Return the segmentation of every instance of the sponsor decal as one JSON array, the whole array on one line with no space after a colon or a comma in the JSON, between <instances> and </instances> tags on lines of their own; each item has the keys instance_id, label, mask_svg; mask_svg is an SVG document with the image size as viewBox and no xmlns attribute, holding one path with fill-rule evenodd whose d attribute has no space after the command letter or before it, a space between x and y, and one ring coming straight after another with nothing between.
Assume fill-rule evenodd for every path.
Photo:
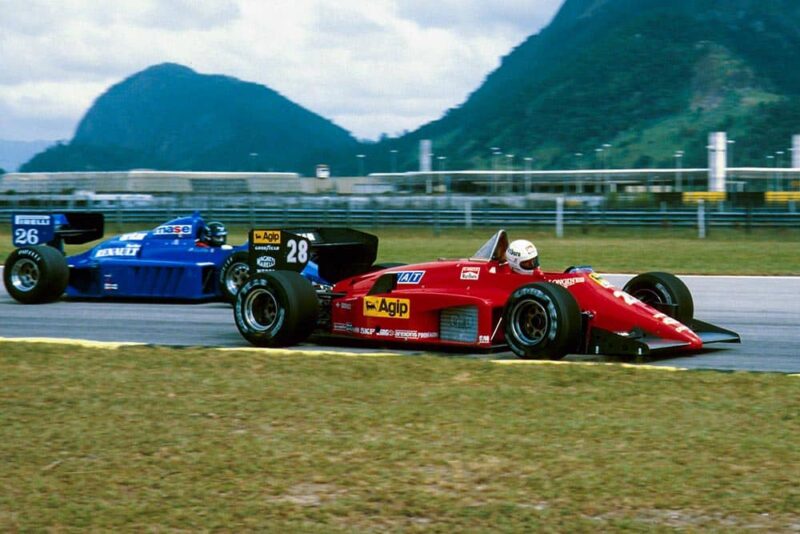
<instances>
[{"instance_id":1,"label":"sponsor decal","mask_svg":"<svg viewBox=\"0 0 800 534\"><path fill-rule=\"evenodd\" d=\"M653 315L654 318L661 321L666 325L673 328L678 332L681 333L689 330L689 328L673 318L665 314L659 312Z\"/></svg>"},{"instance_id":2,"label":"sponsor decal","mask_svg":"<svg viewBox=\"0 0 800 534\"><path fill-rule=\"evenodd\" d=\"M183 235L188 235L192 233L192 229L191 225L163 225L156 228L154 232L157 235L174 235L178 236Z\"/></svg>"},{"instance_id":3,"label":"sponsor decal","mask_svg":"<svg viewBox=\"0 0 800 534\"><path fill-rule=\"evenodd\" d=\"M104 276L104 283L103 287L105 291L113 291L118 290L118 284L113 282L112 275L108 274Z\"/></svg>"},{"instance_id":4,"label":"sponsor decal","mask_svg":"<svg viewBox=\"0 0 800 534\"><path fill-rule=\"evenodd\" d=\"M395 333L396 332L392 329L383 329L377 330L376 328L376 334L380 336L384 336L393 337Z\"/></svg>"},{"instance_id":5,"label":"sponsor decal","mask_svg":"<svg viewBox=\"0 0 800 534\"><path fill-rule=\"evenodd\" d=\"M361 327L356 329L355 328L355 333L358 333L362 335L368 335L370 336L375 334L376 332L375 328L369 328Z\"/></svg>"},{"instance_id":6,"label":"sponsor decal","mask_svg":"<svg viewBox=\"0 0 800 534\"><path fill-rule=\"evenodd\" d=\"M425 273L425 271L402 271L397 273L397 284L419 284Z\"/></svg>"},{"instance_id":7,"label":"sponsor decal","mask_svg":"<svg viewBox=\"0 0 800 534\"><path fill-rule=\"evenodd\" d=\"M316 241L316 235L312 232L303 232L305 233L300 233L296 234L296 235L303 237L312 242Z\"/></svg>"},{"instance_id":8,"label":"sponsor decal","mask_svg":"<svg viewBox=\"0 0 800 534\"><path fill-rule=\"evenodd\" d=\"M438 338L438 332L419 332L419 336L417 336L421 339L425 339Z\"/></svg>"},{"instance_id":9,"label":"sponsor decal","mask_svg":"<svg viewBox=\"0 0 800 534\"><path fill-rule=\"evenodd\" d=\"M351 323L333 323L333 327L332 325L333 330L338 331L350 332L354 331L353 327Z\"/></svg>"},{"instance_id":10,"label":"sponsor decal","mask_svg":"<svg viewBox=\"0 0 800 534\"><path fill-rule=\"evenodd\" d=\"M552 281L552 282L565 288L568 288L576 284L584 283L585 279L582 277L575 277L577 278L557 279Z\"/></svg>"},{"instance_id":11,"label":"sponsor decal","mask_svg":"<svg viewBox=\"0 0 800 534\"><path fill-rule=\"evenodd\" d=\"M95 258L106 257L132 257L137 255L141 247L140 245L127 245L124 247L113 247L97 250L95 254Z\"/></svg>"},{"instance_id":12,"label":"sponsor decal","mask_svg":"<svg viewBox=\"0 0 800 534\"><path fill-rule=\"evenodd\" d=\"M467 280L472 281L479 280L480 272L480 267L463 267L460 274L460 280Z\"/></svg>"},{"instance_id":13,"label":"sponsor decal","mask_svg":"<svg viewBox=\"0 0 800 534\"><path fill-rule=\"evenodd\" d=\"M348 310L348 311L352 309L352 304L349 302L337 302L336 304L337 308L339 308L343 310Z\"/></svg>"},{"instance_id":14,"label":"sponsor decal","mask_svg":"<svg viewBox=\"0 0 800 534\"><path fill-rule=\"evenodd\" d=\"M395 330L395 337L399 339L417 339L419 334L417 331L411 330Z\"/></svg>"},{"instance_id":15,"label":"sponsor decal","mask_svg":"<svg viewBox=\"0 0 800 534\"><path fill-rule=\"evenodd\" d=\"M257 266L266 269L270 269L274 267L276 263L275 258L270 256L261 256L256 259Z\"/></svg>"},{"instance_id":16,"label":"sponsor decal","mask_svg":"<svg viewBox=\"0 0 800 534\"><path fill-rule=\"evenodd\" d=\"M612 295L617 298L621 298L626 304L632 306L640 302L638 299L627 293L619 290L615 290Z\"/></svg>"},{"instance_id":17,"label":"sponsor decal","mask_svg":"<svg viewBox=\"0 0 800 534\"><path fill-rule=\"evenodd\" d=\"M281 232L276 230L253 230L253 242L256 244L273 244L271 245L279 244L281 240Z\"/></svg>"},{"instance_id":18,"label":"sponsor decal","mask_svg":"<svg viewBox=\"0 0 800 534\"><path fill-rule=\"evenodd\" d=\"M134 233L130 233L122 234L119 238L120 241L140 241L145 239L147 234L140 232L136 232Z\"/></svg>"},{"instance_id":19,"label":"sponsor decal","mask_svg":"<svg viewBox=\"0 0 800 534\"><path fill-rule=\"evenodd\" d=\"M595 273L590 273L588 276L599 285L602 287L609 289L610 288L614 288L612 287L614 286L604 279L599 275Z\"/></svg>"},{"instance_id":20,"label":"sponsor decal","mask_svg":"<svg viewBox=\"0 0 800 534\"><path fill-rule=\"evenodd\" d=\"M14 219L14 225L19 225L47 226L50 225L50 215L16 215Z\"/></svg>"},{"instance_id":21,"label":"sponsor decal","mask_svg":"<svg viewBox=\"0 0 800 534\"><path fill-rule=\"evenodd\" d=\"M480 335L479 338L479 344L489 344L490 342L490 337L487 335Z\"/></svg>"},{"instance_id":22,"label":"sponsor decal","mask_svg":"<svg viewBox=\"0 0 800 534\"><path fill-rule=\"evenodd\" d=\"M365 296L363 300L363 315L369 317L393 318L400 319L406 319L410 318L410 300L408 299Z\"/></svg>"}]
</instances>

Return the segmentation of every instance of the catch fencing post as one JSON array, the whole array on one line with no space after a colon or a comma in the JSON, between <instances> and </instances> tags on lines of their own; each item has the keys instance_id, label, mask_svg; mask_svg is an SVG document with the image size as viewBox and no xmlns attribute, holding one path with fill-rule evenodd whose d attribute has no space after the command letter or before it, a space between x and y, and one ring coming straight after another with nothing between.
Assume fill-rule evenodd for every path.
<instances>
[{"instance_id":1,"label":"catch fencing post","mask_svg":"<svg viewBox=\"0 0 800 534\"><path fill-rule=\"evenodd\" d=\"M564 196L556 198L556 235L558 238L562 238L564 233Z\"/></svg>"},{"instance_id":2,"label":"catch fencing post","mask_svg":"<svg viewBox=\"0 0 800 534\"><path fill-rule=\"evenodd\" d=\"M118 232L122 232L122 208L121 203L122 203L121 199L117 199L116 204L116 226Z\"/></svg>"},{"instance_id":3,"label":"catch fencing post","mask_svg":"<svg viewBox=\"0 0 800 534\"><path fill-rule=\"evenodd\" d=\"M698 203L697 219L698 227L698 239L706 239L706 228L705 207L705 203L704 199L700 199Z\"/></svg>"},{"instance_id":4,"label":"catch fencing post","mask_svg":"<svg viewBox=\"0 0 800 534\"><path fill-rule=\"evenodd\" d=\"M433 209L434 215L434 235L438 237L440 234L440 212L438 198L434 203Z\"/></svg>"},{"instance_id":5,"label":"catch fencing post","mask_svg":"<svg viewBox=\"0 0 800 534\"><path fill-rule=\"evenodd\" d=\"M470 200L466 200L465 205L465 228L470 229L472 228L472 206Z\"/></svg>"}]
</instances>

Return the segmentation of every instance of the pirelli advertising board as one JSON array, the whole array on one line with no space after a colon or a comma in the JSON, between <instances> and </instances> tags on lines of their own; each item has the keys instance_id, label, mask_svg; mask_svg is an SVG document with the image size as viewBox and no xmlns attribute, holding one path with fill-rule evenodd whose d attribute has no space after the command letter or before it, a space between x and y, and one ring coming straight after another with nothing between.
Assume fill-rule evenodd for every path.
<instances>
[{"instance_id":1,"label":"pirelli advertising board","mask_svg":"<svg viewBox=\"0 0 800 534\"><path fill-rule=\"evenodd\" d=\"M304 269L310 258L311 252L311 243L306 237L282 230L272 229L251 229L249 236L249 264L251 274L255 274L278 270L286 270L300 272Z\"/></svg>"}]
</instances>

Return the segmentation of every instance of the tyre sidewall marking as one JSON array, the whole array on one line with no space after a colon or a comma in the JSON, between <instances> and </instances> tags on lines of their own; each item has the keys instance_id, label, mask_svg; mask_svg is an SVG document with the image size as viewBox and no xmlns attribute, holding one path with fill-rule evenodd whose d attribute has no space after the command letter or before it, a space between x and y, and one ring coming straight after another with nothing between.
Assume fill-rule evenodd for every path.
<instances>
[{"instance_id":1,"label":"tyre sidewall marking","mask_svg":"<svg viewBox=\"0 0 800 534\"><path fill-rule=\"evenodd\" d=\"M535 287L525 287L517 289L510 298L514 300L514 309L519 304L518 300L525 296L531 297L534 299L546 309L550 322L548 332L542 342L536 345L530 346L521 344L519 340L513 339L513 345L523 348L531 348L546 347L555 340L559 327L557 311L552 298L539 288ZM543 342L546 338L547 342Z\"/></svg>"},{"instance_id":2,"label":"tyre sidewall marking","mask_svg":"<svg viewBox=\"0 0 800 534\"><path fill-rule=\"evenodd\" d=\"M22 249L17 249L17 253L18 257L23 257L31 259L40 264L42 263L43 259L42 255L37 251L33 249L29 248L24 248Z\"/></svg>"}]
</instances>

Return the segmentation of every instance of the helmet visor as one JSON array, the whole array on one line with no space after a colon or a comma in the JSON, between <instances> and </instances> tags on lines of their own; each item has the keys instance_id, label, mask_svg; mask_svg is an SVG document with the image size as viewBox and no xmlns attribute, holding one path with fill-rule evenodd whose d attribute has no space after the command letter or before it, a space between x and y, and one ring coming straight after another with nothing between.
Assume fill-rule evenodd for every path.
<instances>
[{"instance_id":1,"label":"helmet visor","mask_svg":"<svg viewBox=\"0 0 800 534\"><path fill-rule=\"evenodd\" d=\"M533 270L539 267L539 263L538 256L532 258L532 259L520 262L520 267L525 270Z\"/></svg>"}]
</instances>

